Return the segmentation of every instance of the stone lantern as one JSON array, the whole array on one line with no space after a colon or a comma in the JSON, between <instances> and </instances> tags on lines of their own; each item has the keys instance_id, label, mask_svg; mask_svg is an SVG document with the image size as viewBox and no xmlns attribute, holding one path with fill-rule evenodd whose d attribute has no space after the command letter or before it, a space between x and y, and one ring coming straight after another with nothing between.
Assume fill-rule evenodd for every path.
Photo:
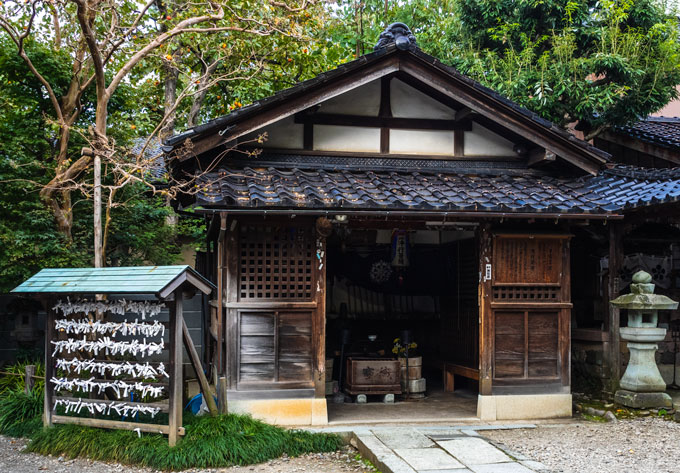
<instances>
[{"instance_id":1,"label":"stone lantern","mask_svg":"<svg viewBox=\"0 0 680 473\"><path fill-rule=\"evenodd\" d=\"M619 328L621 339L626 340L630 355L628 366L619 384L620 388L615 394L615 401L620 404L635 408L672 407L672 401L669 395L665 393L666 385L655 362L655 354L658 347L657 343L665 339L666 329L657 327L658 317L658 310L672 310L678 308L678 303L665 296L654 294L655 285L651 283L652 277L648 272L640 271L633 275L630 294L621 295L610 303L616 307L628 310L628 326Z\"/></svg>"}]
</instances>

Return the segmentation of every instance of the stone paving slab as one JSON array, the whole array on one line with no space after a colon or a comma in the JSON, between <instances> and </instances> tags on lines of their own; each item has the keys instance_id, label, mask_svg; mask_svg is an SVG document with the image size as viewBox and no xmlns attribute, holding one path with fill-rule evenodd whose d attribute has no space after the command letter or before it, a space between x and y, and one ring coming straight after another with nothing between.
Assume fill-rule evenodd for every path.
<instances>
[{"instance_id":1,"label":"stone paving slab","mask_svg":"<svg viewBox=\"0 0 680 473\"><path fill-rule=\"evenodd\" d=\"M470 467L474 473L533 473L533 471L520 464L515 462L509 463L498 463L478 465L474 465Z\"/></svg>"},{"instance_id":2,"label":"stone paving slab","mask_svg":"<svg viewBox=\"0 0 680 473\"><path fill-rule=\"evenodd\" d=\"M394 452L407 462L409 465L419 472L423 471L436 470L436 471L461 469L466 468L462 464L443 450L438 448L417 448L413 449L395 449Z\"/></svg>"},{"instance_id":3,"label":"stone paving slab","mask_svg":"<svg viewBox=\"0 0 680 473\"><path fill-rule=\"evenodd\" d=\"M388 447L392 449L402 448L426 448L435 446L434 442L425 435L413 429L405 429L384 430L374 430L373 434Z\"/></svg>"},{"instance_id":4,"label":"stone paving slab","mask_svg":"<svg viewBox=\"0 0 680 473\"><path fill-rule=\"evenodd\" d=\"M455 439L437 442L439 446L445 450L458 460L469 467L473 465L481 465L514 461L500 450L481 438L469 437Z\"/></svg>"},{"instance_id":5,"label":"stone paving slab","mask_svg":"<svg viewBox=\"0 0 680 473\"><path fill-rule=\"evenodd\" d=\"M418 473L472 473L470 469L465 468L461 468L463 469L458 469L436 470L419 470Z\"/></svg>"},{"instance_id":6,"label":"stone paving slab","mask_svg":"<svg viewBox=\"0 0 680 473\"><path fill-rule=\"evenodd\" d=\"M414 469L409 466L405 461L400 458L389 448L371 433L367 434L356 435L357 446L361 454L368 458L378 469L384 473L417 473Z\"/></svg>"}]
</instances>

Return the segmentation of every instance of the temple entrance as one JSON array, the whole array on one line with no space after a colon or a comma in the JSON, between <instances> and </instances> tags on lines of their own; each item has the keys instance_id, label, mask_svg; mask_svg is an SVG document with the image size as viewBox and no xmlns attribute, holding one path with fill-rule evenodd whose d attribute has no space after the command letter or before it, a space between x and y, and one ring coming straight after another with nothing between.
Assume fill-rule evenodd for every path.
<instances>
[{"instance_id":1,"label":"temple entrance","mask_svg":"<svg viewBox=\"0 0 680 473\"><path fill-rule=\"evenodd\" d=\"M380 228L336 223L332 234L327 238L326 299L326 389L329 423L417 421L457 421L476 418L479 361L478 248L474 224L432 225L425 223L415 228L393 230L388 224ZM407 351L409 363L408 372L405 366Z\"/></svg>"}]
</instances>

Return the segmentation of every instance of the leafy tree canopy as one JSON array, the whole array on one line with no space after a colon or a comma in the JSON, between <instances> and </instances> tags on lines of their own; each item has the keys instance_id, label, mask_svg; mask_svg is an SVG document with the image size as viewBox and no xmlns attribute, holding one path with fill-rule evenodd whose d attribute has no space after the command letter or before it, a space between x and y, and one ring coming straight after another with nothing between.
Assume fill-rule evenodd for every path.
<instances>
[{"instance_id":1,"label":"leafy tree canopy","mask_svg":"<svg viewBox=\"0 0 680 473\"><path fill-rule=\"evenodd\" d=\"M359 5L347 0L338 11L344 19L344 33L364 52L372 47L381 29L393 21L402 21L412 28L422 49L509 98L561 126L575 124L589 139L611 126L631 123L658 110L677 96L676 86L680 83L680 43L678 19L667 5L658 0L415 0L407 2L388 2L369 0Z\"/></svg>"}]
</instances>

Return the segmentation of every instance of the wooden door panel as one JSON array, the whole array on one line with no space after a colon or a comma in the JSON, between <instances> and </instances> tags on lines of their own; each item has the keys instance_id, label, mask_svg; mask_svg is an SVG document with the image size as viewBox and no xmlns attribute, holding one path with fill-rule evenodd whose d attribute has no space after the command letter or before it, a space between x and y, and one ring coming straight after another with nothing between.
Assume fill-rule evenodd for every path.
<instances>
[{"instance_id":1,"label":"wooden door panel","mask_svg":"<svg viewBox=\"0 0 680 473\"><path fill-rule=\"evenodd\" d=\"M513 378L523 376L524 372L525 346L525 335L524 318L525 316L523 312L496 312L495 316L494 365L494 376L497 378Z\"/></svg>"}]
</instances>

